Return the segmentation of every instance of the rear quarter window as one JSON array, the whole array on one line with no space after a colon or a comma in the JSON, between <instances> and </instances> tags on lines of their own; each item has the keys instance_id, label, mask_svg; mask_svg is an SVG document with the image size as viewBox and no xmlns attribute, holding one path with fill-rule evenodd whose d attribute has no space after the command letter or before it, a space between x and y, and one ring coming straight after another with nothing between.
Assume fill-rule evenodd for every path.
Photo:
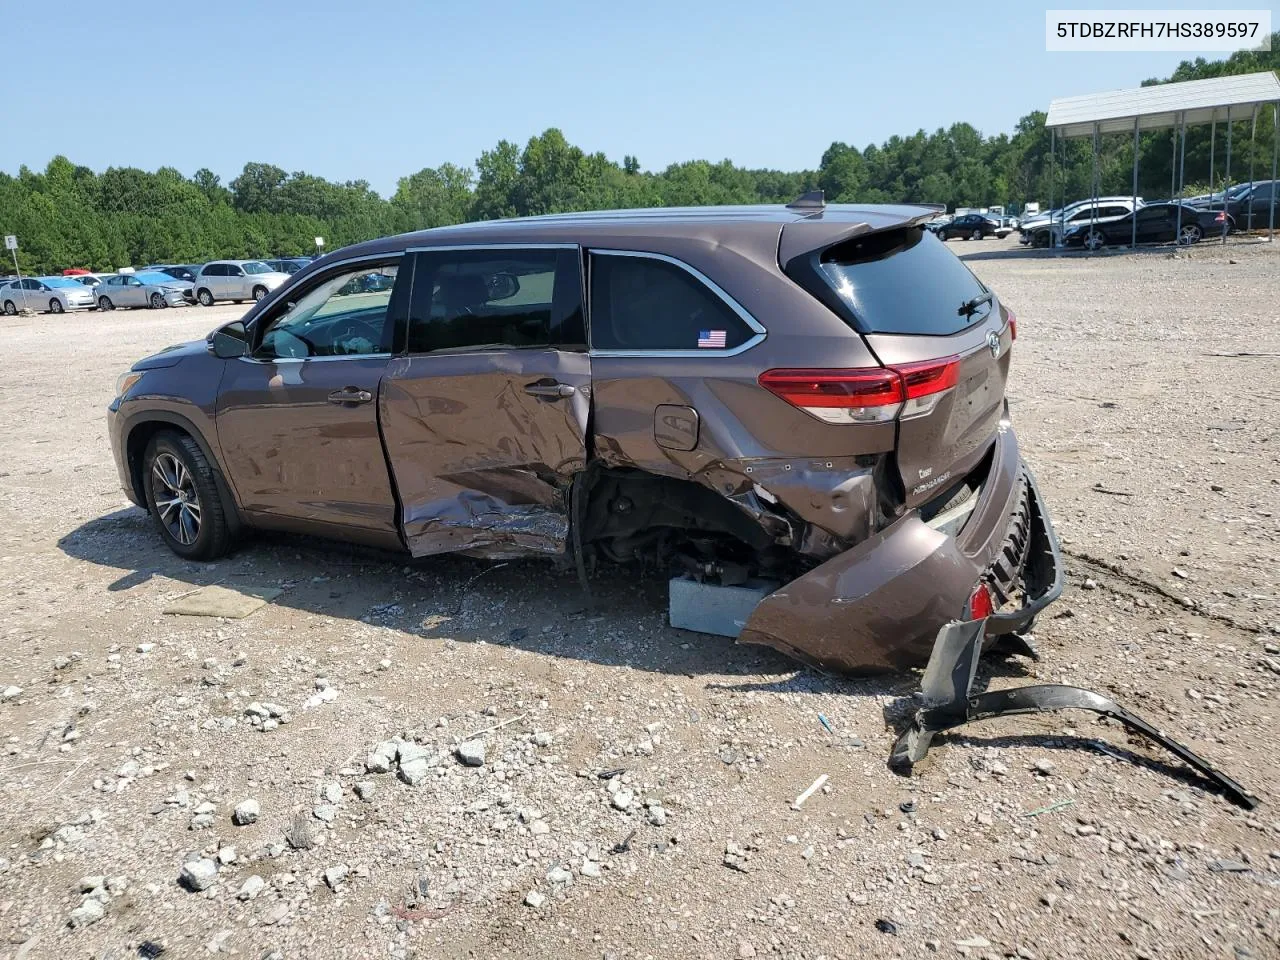
<instances>
[{"instance_id":1,"label":"rear quarter window","mask_svg":"<svg viewBox=\"0 0 1280 960\"><path fill-rule=\"evenodd\" d=\"M648 256L594 253L591 260L591 312L590 337L592 349L618 351L677 351L730 350L741 346L757 334L725 300L690 271L674 263Z\"/></svg>"},{"instance_id":2,"label":"rear quarter window","mask_svg":"<svg viewBox=\"0 0 1280 960\"><path fill-rule=\"evenodd\" d=\"M967 302L987 291L974 275L936 236L918 226L863 235L823 252L819 267L825 282L831 286L840 302L851 311L863 332L917 335L951 335L985 318L992 305L984 304L968 315L961 309Z\"/></svg>"}]
</instances>

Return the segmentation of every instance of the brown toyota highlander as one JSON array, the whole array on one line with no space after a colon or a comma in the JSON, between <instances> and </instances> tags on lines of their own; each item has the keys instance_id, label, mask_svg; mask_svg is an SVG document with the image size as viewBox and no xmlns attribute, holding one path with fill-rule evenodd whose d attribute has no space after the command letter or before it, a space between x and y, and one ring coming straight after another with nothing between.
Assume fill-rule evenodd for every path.
<instances>
[{"instance_id":1,"label":"brown toyota highlander","mask_svg":"<svg viewBox=\"0 0 1280 960\"><path fill-rule=\"evenodd\" d=\"M1061 565L1049 518L1010 425L1004 389L1017 330L1013 314L923 225L936 211L926 207L833 205L809 195L790 205L612 211L474 223L371 241L325 255L210 337L146 357L121 377L108 419L114 454L126 494L153 515L160 536L181 557L206 561L224 554L247 527L320 535L423 556L447 552L490 558L546 556L574 564L584 578L602 561L674 572L707 585L769 584L740 630L741 641L766 644L825 668L858 672L921 665L944 624L984 619L987 638L1014 641L1061 590Z\"/></svg>"}]
</instances>

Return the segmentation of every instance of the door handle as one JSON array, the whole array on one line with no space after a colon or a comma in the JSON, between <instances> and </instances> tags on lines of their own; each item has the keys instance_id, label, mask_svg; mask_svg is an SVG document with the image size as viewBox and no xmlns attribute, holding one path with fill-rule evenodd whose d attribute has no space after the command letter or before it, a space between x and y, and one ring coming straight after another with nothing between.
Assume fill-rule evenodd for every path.
<instances>
[{"instance_id":1,"label":"door handle","mask_svg":"<svg viewBox=\"0 0 1280 960\"><path fill-rule=\"evenodd\" d=\"M361 404L371 402L374 396L370 391L353 387L348 387L330 393L327 398L329 402L337 404Z\"/></svg>"},{"instance_id":2,"label":"door handle","mask_svg":"<svg viewBox=\"0 0 1280 960\"><path fill-rule=\"evenodd\" d=\"M555 399L567 398L575 394L576 389L573 385L556 382L536 382L525 386L525 392L534 396Z\"/></svg>"}]
</instances>

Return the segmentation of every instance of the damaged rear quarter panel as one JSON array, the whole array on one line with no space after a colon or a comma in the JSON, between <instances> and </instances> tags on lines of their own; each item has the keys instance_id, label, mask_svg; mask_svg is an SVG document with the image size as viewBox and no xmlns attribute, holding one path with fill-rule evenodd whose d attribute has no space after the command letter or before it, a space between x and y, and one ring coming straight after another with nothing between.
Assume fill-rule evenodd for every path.
<instances>
[{"instance_id":1,"label":"damaged rear quarter panel","mask_svg":"<svg viewBox=\"0 0 1280 960\"><path fill-rule=\"evenodd\" d=\"M585 466L585 437L590 397L590 362L586 354L548 349L508 350L410 356L394 361L382 385L378 412L402 510L401 525L406 545L415 557L456 550L488 558L564 553L568 532L567 490L574 474ZM527 393L525 387L547 378L576 387L572 396L552 400Z\"/></svg>"}]
</instances>

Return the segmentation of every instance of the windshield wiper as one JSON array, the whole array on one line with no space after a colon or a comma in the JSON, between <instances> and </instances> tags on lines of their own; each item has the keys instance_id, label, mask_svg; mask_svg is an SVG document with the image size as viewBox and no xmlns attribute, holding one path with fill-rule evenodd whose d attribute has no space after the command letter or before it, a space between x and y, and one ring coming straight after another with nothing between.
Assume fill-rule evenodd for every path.
<instances>
[{"instance_id":1,"label":"windshield wiper","mask_svg":"<svg viewBox=\"0 0 1280 960\"><path fill-rule=\"evenodd\" d=\"M965 317L971 316L976 312L978 307L985 303L989 303L993 298L993 293L990 291L986 291L964 302L958 309L958 315Z\"/></svg>"}]
</instances>

